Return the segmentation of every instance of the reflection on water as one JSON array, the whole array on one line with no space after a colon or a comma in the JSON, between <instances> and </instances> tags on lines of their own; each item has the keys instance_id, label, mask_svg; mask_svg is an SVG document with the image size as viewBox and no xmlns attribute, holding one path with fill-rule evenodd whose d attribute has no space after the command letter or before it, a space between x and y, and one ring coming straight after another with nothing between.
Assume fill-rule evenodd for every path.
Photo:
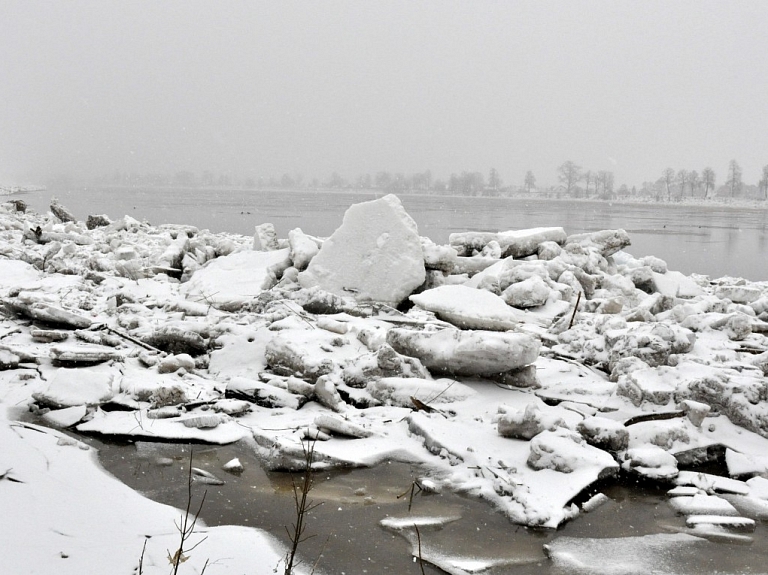
<instances>
[{"instance_id":1,"label":"reflection on water","mask_svg":"<svg viewBox=\"0 0 768 575\"><path fill-rule=\"evenodd\" d=\"M313 563L320 556L319 573L420 573L411 556L411 547L405 538L380 527L380 520L389 517L428 516L461 516L438 529L421 530L423 547L445 555L496 560L501 565L482 572L491 575L542 575L559 573L543 553L543 545L559 537L596 538L630 537L681 530L685 518L676 516L661 489L632 485L606 485L602 490L611 501L557 530L532 530L512 524L480 500L447 493L415 496L409 516L407 491L420 469L411 465L392 463L368 469L319 472L310 495L313 501L320 504L308 517L308 534L316 535L301 546L305 559ZM226 480L225 486L194 485L197 498L207 489L206 500L202 515L208 525L237 524L262 528L287 543L285 528L293 523L292 477L288 474L263 471L248 445L236 445L218 447L195 445L192 464ZM99 448L100 463L122 481L153 499L182 509L186 504L186 483L190 449L186 445L153 443L104 444L96 440L88 440ZM752 545L708 543L693 558L684 554L670 559L671 573L762 573L768 559L768 530L759 524ZM234 476L221 470L221 466L235 456L242 461L246 470ZM425 573L443 572L427 565ZM598 560L610 564L609 557Z\"/></svg>"},{"instance_id":2,"label":"reflection on water","mask_svg":"<svg viewBox=\"0 0 768 575\"><path fill-rule=\"evenodd\" d=\"M704 207L673 204L625 204L606 202L562 201L401 195L405 208L415 218L421 233L440 243L447 243L449 233L465 231L495 231L547 226L563 226L569 234L613 228L627 229L633 242L629 252L636 256L654 255L666 260L671 268L687 273L697 272L717 277L724 275L742 276L754 280L768 280L768 270L765 265L765 238L768 216L765 209L730 208L716 205ZM358 192L275 191L154 189L141 188L109 189L88 188L73 190L52 190L25 194L24 199L37 211L46 211L50 197L56 195L80 220L93 213L105 213L114 219L126 214L155 223L181 223L209 229L251 235L256 224L273 222L280 237L286 237L289 230L298 227L312 235L329 236L340 224L349 204L368 200L381 194Z\"/></svg>"}]
</instances>

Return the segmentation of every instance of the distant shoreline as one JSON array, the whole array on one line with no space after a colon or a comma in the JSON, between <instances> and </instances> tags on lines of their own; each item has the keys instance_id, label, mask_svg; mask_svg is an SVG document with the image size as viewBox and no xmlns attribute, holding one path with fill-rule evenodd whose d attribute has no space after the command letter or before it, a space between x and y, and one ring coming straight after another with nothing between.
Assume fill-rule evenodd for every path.
<instances>
[{"instance_id":1,"label":"distant shoreline","mask_svg":"<svg viewBox=\"0 0 768 575\"><path fill-rule=\"evenodd\" d=\"M297 188L260 188L221 186L153 186L139 185L135 186L106 184L107 185L90 185L62 186L62 189L80 189L99 188L107 190L157 190L180 191L190 190L218 192L247 192L280 194L317 193L347 195L368 195L372 197L380 197L391 193L401 197L463 198L467 199L501 201L505 200L520 201L569 202L588 203L597 205L616 204L680 207L693 207L731 209L768 210L768 201L744 198L716 198L686 197L669 200L663 199L657 200L650 197L631 197L607 199L566 197L554 197L550 195L531 193L518 193L495 196L483 195L474 196L451 193L430 193L408 190L396 191L375 189ZM45 191L49 188L42 186L0 187L0 195L10 195L10 193L2 194L2 190L13 188L15 193L23 193Z\"/></svg>"}]
</instances>

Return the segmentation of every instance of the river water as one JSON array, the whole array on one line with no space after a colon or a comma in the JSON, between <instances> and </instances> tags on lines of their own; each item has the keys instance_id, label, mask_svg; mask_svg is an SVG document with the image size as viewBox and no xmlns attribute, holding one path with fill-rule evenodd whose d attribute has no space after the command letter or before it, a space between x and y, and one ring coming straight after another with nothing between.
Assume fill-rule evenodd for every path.
<instances>
[{"instance_id":1,"label":"river water","mask_svg":"<svg viewBox=\"0 0 768 575\"><path fill-rule=\"evenodd\" d=\"M562 226L568 234L623 227L629 234L633 245L626 250L636 256L654 255L667 261L670 269L719 277L727 275L759 281L768 280L768 209L743 208L714 204L703 206L672 203L651 203L635 204L610 202L419 195L400 195L405 208L418 224L420 233L439 243L447 243L449 233L465 231L497 231L535 227ZM276 191L128 188L62 188L24 194L23 198L35 211L45 211L53 195L80 220L91 214L104 213L115 219L127 214L154 224L176 223L252 236L255 224L273 223L280 237L286 237L289 230L298 227L311 235L328 236L341 224L344 212L349 205L377 197L375 192Z\"/></svg>"}]
</instances>

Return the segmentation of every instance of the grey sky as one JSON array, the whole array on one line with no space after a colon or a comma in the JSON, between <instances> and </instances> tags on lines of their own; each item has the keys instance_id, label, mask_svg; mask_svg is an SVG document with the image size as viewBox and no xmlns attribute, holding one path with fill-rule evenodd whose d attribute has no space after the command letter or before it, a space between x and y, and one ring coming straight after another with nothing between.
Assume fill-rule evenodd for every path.
<instances>
[{"instance_id":1,"label":"grey sky","mask_svg":"<svg viewBox=\"0 0 768 575\"><path fill-rule=\"evenodd\" d=\"M567 158L589 168L614 170L617 183L637 184L658 177L665 166L698 170L710 164L723 182L729 159L739 160L747 183L756 182L768 158L768 2L647 1L357 2L70 1L0 0L0 179L43 178L60 173L89 176L120 171L164 172L209 170L243 176L296 173L323 178L335 170L348 177L381 170L409 173L428 169L441 178L453 171L498 169L506 182L521 183L526 170L532 169L541 182L555 182L555 168Z\"/></svg>"}]
</instances>

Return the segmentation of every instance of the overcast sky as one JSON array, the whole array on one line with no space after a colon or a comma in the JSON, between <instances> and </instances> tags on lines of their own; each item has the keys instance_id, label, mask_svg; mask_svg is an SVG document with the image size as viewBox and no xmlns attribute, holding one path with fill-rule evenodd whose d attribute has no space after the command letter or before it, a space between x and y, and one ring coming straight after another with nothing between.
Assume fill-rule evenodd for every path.
<instances>
[{"instance_id":1,"label":"overcast sky","mask_svg":"<svg viewBox=\"0 0 768 575\"><path fill-rule=\"evenodd\" d=\"M554 182L556 166L568 159L593 170L614 170L617 185L657 178L665 167L696 169L712 166L722 184L730 159L739 160L747 183L755 183L768 159L768 1L517 1L353 2L75 1L0 0L0 180L44 179L56 174L87 176L123 171L174 173L179 170L226 172L236 176L279 175L289 172L325 178L334 170L349 178L382 170L409 173L428 169L441 178L453 172L498 169L505 182L521 184L526 170L533 170L540 182Z\"/></svg>"}]
</instances>

